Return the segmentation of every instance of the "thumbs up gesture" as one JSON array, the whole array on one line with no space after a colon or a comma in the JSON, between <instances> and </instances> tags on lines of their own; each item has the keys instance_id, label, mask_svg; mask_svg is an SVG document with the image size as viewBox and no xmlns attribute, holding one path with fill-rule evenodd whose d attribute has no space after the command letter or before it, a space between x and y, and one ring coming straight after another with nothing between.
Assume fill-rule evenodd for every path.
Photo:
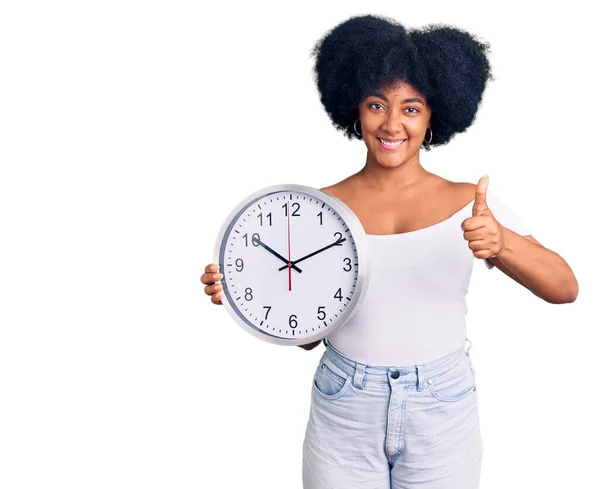
<instances>
[{"instance_id":1,"label":"thumbs up gesture","mask_svg":"<svg viewBox=\"0 0 600 489\"><path fill-rule=\"evenodd\" d=\"M482 259L487 259L496 257L505 247L504 229L500 223L496 220L486 201L489 179L488 175L484 175L478 182L475 192L475 198L472 211L472 217L465 219L461 226L464 232L463 235L475 257Z\"/></svg>"}]
</instances>

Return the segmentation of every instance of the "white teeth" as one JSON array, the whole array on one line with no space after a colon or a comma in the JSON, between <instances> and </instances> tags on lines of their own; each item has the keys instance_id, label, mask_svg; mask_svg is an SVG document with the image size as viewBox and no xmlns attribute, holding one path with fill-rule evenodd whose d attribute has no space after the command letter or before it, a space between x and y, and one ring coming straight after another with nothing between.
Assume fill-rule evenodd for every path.
<instances>
[{"instance_id":1,"label":"white teeth","mask_svg":"<svg viewBox=\"0 0 600 489\"><path fill-rule=\"evenodd\" d=\"M404 140L394 143L387 142L379 138L378 139L383 145L391 147L397 147L402 144L405 140Z\"/></svg>"}]
</instances>

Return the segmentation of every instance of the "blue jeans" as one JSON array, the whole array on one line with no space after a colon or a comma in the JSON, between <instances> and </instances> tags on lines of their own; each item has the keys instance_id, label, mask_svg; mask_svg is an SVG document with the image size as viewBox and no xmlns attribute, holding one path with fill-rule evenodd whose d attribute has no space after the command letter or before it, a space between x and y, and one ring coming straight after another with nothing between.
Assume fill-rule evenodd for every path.
<instances>
[{"instance_id":1,"label":"blue jeans","mask_svg":"<svg viewBox=\"0 0 600 489\"><path fill-rule=\"evenodd\" d=\"M310 413L303 445L303 488L309 489L478 489L483 449L479 425L475 374L469 353L463 345L456 351L441 358L418 365L400 366L367 365L348 358L325 341L326 347L313 379Z\"/></svg>"}]
</instances>

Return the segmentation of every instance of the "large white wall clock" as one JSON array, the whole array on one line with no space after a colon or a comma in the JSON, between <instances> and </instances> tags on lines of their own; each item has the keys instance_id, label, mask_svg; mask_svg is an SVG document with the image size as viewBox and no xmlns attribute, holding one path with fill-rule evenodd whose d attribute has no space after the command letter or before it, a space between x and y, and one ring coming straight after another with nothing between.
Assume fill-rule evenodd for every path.
<instances>
[{"instance_id":1,"label":"large white wall clock","mask_svg":"<svg viewBox=\"0 0 600 489\"><path fill-rule=\"evenodd\" d=\"M368 286L369 269L367 261L365 232L357 216L342 201L331 195L312 187L293 184L284 184L264 188L250 195L237 205L224 222L216 242L214 261L222 274L223 304L236 322L252 335L272 343L290 345L299 345L321 340L349 319L359 306Z\"/></svg>"}]
</instances>

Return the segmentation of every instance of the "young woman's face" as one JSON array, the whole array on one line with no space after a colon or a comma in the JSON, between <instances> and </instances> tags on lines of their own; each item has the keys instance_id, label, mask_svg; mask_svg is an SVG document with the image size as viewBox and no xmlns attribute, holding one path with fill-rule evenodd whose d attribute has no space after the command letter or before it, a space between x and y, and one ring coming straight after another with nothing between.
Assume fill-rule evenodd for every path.
<instances>
[{"instance_id":1,"label":"young woman's face","mask_svg":"<svg viewBox=\"0 0 600 489\"><path fill-rule=\"evenodd\" d=\"M375 92L363 99L359 106L360 131L371 156L375 158L380 165L388 167L395 167L408 161L418 154L429 124L431 112L424 97L409 84L405 83L391 87L380 92ZM431 138L431 133L427 130L427 139Z\"/></svg>"}]
</instances>

